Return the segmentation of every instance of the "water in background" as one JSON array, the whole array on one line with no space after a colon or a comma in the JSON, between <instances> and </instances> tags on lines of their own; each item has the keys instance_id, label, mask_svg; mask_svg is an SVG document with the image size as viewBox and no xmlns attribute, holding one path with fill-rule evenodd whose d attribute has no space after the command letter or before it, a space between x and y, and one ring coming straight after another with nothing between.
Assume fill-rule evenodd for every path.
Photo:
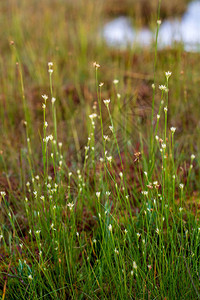
<instances>
[{"instance_id":1,"label":"water in background","mask_svg":"<svg viewBox=\"0 0 200 300\"><path fill-rule=\"evenodd\" d=\"M185 51L200 51L200 1L194 1L188 4L187 10L183 16L179 19L175 18L166 20L161 24L159 32L158 41L159 48L172 47L176 42L183 43ZM151 45L155 37L155 32L152 32L149 28L144 28L137 30L133 27L129 18L121 16L113 20L105 25L102 31L102 34L108 45L119 48L126 48L129 46L134 46L147 47Z\"/></svg>"}]
</instances>

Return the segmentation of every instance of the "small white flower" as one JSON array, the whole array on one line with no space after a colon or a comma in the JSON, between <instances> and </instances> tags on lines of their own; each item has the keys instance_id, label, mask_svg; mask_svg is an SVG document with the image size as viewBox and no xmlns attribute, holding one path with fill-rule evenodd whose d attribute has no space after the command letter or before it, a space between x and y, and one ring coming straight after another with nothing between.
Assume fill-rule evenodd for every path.
<instances>
[{"instance_id":1,"label":"small white flower","mask_svg":"<svg viewBox=\"0 0 200 300\"><path fill-rule=\"evenodd\" d=\"M120 80L116 79L112 81L114 82L113 83L116 85L120 82L118 81Z\"/></svg>"},{"instance_id":2,"label":"small white flower","mask_svg":"<svg viewBox=\"0 0 200 300\"><path fill-rule=\"evenodd\" d=\"M163 143L162 145L162 149L166 149L166 144Z\"/></svg>"},{"instance_id":3,"label":"small white flower","mask_svg":"<svg viewBox=\"0 0 200 300\"><path fill-rule=\"evenodd\" d=\"M191 160L194 160L195 159L195 155L193 153L191 156Z\"/></svg>"},{"instance_id":4,"label":"small white flower","mask_svg":"<svg viewBox=\"0 0 200 300\"><path fill-rule=\"evenodd\" d=\"M112 231L112 226L113 225L109 224L108 228L111 233Z\"/></svg>"},{"instance_id":5,"label":"small white flower","mask_svg":"<svg viewBox=\"0 0 200 300\"><path fill-rule=\"evenodd\" d=\"M161 20L157 20L157 25L159 25L160 26L162 22Z\"/></svg>"},{"instance_id":6,"label":"small white flower","mask_svg":"<svg viewBox=\"0 0 200 300\"><path fill-rule=\"evenodd\" d=\"M180 183L179 186L179 187L182 191L184 187L184 184Z\"/></svg>"},{"instance_id":7,"label":"small white flower","mask_svg":"<svg viewBox=\"0 0 200 300\"><path fill-rule=\"evenodd\" d=\"M58 145L60 149L62 146L62 142L59 142Z\"/></svg>"},{"instance_id":8,"label":"small white flower","mask_svg":"<svg viewBox=\"0 0 200 300\"><path fill-rule=\"evenodd\" d=\"M100 66L101 65L95 62L93 64L93 68L94 66L97 70Z\"/></svg>"},{"instance_id":9,"label":"small white flower","mask_svg":"<svg viewBox=\"0 0 200 300\"><path fill-rule=\"evenodd\" d=\"M119 254L119 252L115 247L114 251L118 256Z\"/></svg>"},{"instance_id":10,"label":"small white flower","mask_svg":"<svg viewBox=\"0 0 200 300\"><path fill-rule=\"evenodd\" d=\"M117 94L117 98L120 99L121 97L121 96L118 92Z\"/></svg>"},{"instance_id":11,"label":"small white flower","mask_svg":"<svg viewBox=\"0 0 200 300\"><path fill-rule=\"evenodd\" d=\"M53 62L48 62L48 66L49 68L53 67Z\"/></svg>"},{"instance_id":12,"label":"small white flower","mask_svg":"<svg viewBox=\"0 0 200 300\"><path fill-rule=\"evenodd\" d=\"M48 71L51 75L53 73L53 69L49 69Z\"/></svg>"},{"instance_id":13,"label":"small white flower","mask_svg":"<svg viewBox=\"0 0 200 300\"><path fill-rule=\"evenodd\" d=\"M104 84L102 81L99 85L99 87L102 87Z\"/></svg>"},{"instance_id":14,"label":"small white flower","mask_svg":"<svg viewBox=\"0 0 200 300\"><path fill-rule=\"evenodd\" d=\"M172 74L172 72L168 71L169 72L165 72L165 75L168 80L169 78Z\"/></svg>"},{"instance_id":15,"label":"small white flower","mask_svg":"<svg viewBox=\"0 0 200 300\"><path fill-rule=\"evenodd\" d=\"M110 191L106 191L106 196L110 196L111 192Z\"/></svg>"},{"instance_id":16,"label":"small white flower","mask_svg":"<svg viewBox=\"0 0 200 300\"><path fill-rule=\"evenodd\" d=\"M48 126L48 125L47 121L45 121L44 126L46 129Z\"/></svg>"},{"instance_id":17,"label":"small white flower","mask_svg":"<svg viewBox=\"0 0 200 300\"><path fill-rule=\"evenodd\" d=\"M172 72L168 71L164 73L166 74L165 75L168 80L170 76L171 76Z\"/></svg>"},{"instance_id":18,"label":"small white flower","mask_svg":"<svg viewBox=\"0 0 200 300\"><path fill-rule=\"evenodd\" d=\"M96 244L97 240L95 239L93 239L93 243Z\"/></svg>"},{"instance_id":19,"label":"small white flower","mask_svg":"<svg viewBox=\"0 0 200 300\"><path fill-rule=\"evenodd\" d=\"M103 137L105 141L109 141L110 140L108 136L106 135L103 136Z\"/></svg>"},{"instance_id":20,"label":"small white flower","mask_svg":"<svg viewBox=\"0 0 200 300\"><path fill-rule=\"evenodd\" d=\"M51 135L47 136L46 139L47 143L50 139L51 142L53 140L53 136Z\"/></svg>"},{"instance_id":21,"label":"small white flower","mask_svg":"<svg viewBox=\"0 0 200 300\"><path fill-rule=\"evenodd\" d=\"M3 198L6 194L4 191L1 191L0 193Z\"/></svg>"},{"instance_id":22,"label":"small white flower","mask_svg":"<svg viewBox=\"0 0 200 300\"><path fill-rule=\"evenodd\" d=\"M55 103L56 99L55 97L52 97L51 102L54 103Z\"/></svg>"},{"instance_id":23,"label":"small white flower","mask_svg":"<svg viewBox=\"0 0 200 300\"><path fill-rule=\"evenodd\" d=\"M126 230L125 228L124 233L127 234L128 232L127 228Z\"/></svg>"},{"instance_id":24,"label":"small white flower","mask_svg":"<svg viewBox=\"0 0 200 300\"><path fill-rule=\"evenodd\" d=\"M131 271L131 276L135 275L134 274L134 271L132 269Z\"/></svg>"},{"instance_id":25,"label":"small white flower","mask_svg":"<svg viewBox=\"0 0 200 300\"><path fill-rule=\"evenodd\" d=\"M157 235L158 234L160 233L160 232L158 228L156 230Z\"/></svg>"},{"instance_id":26,"label":"small white flower","mask_svg":"<svg viewBox=\"0 0 200 300\"><path fill-rule=\"evenodd\" d=\"M54 227L54 223L52 223L50 227L51 227L52 230L56 231L56 229Z\"/></svg>"},{"instance_id":27,"label":"small white flower","mask_svg":"<svg viewBox=\"0 0 200 300\"><path fill-rule=\"evenodd\" d=\"M97 116L97 114L95 113L91 114L90 113L89 118L93 121Z\"/></svg>"},{"instance_id":28,"label":"small white flower","mask_svg":"<svg viewBox=\"0 0 200 300\"><path fill-rule=\"evenodd\" d=\"M109 126L109 128L113 134L113 126Z\"/></svg>"},{"instance_id":29,"label":"small white flower","mask_svg":"<svg viewBox=\"0 0 200 300\"><path fill-rule=\"evenodd\" d=\"M42 94L42 97L45 101L49 98L48 97L45 93L43 96Z\"/></svg>"},{"instance_id":30,"label":"small white flower","mask_svg":"<svg viewBox=\"0 0 200 300\"><path fill-rule=\"evenodd\" d=\"M46 107L46 106L43 102L42 107L44 110Z\"/></svg>"},{"instance_id":31,"label":"small white flower","mask_svg":"<svg viewBox=\"0 0 200 300\"><path fill-rule=\"evenodd\" d=\"M162 91L166 91L167 89L168 88L164 85L159 85L159 89Z\"/></svg>"},{"instance_id":32,"label":"small white flower","mask_svg":"<svg viewBox=\"0 0 200 300\"><path fill-rule=\"evenodd\" d=\"M69 207L70 211L72 211L74 204L75 203L68 203L67 206Z\"/></svg>"},{"instance_id":33,"label":"small white flower","mask_svg":"<svg viewBox=\"0 0 200 300\"><path fill-rule=\"evenodd\" d=\"M152 87L153 91L155 88L155 84L153 82Z\"/></svg>"},{"instance_id":34,"label":"small white flower","mask_svg":"<svg viewBox=\"0 0 200 300\"><path fill-rule=\"evenodd\" d=\"M175 133L176 129L175 127L171 127L170 129L172 133Z\"/></svg>"},{"instance_id":35,"label":"small white flower","mask_svg":"<svg viewBox=\"0 0 200 300\"><path fill-rule=\"evenodd\" d=\"M146 196L148 195L148 191L141 191L141 195L142 193L145 197Z\"/></svg>"},{"instance_id":36,"label":"small white flower","mask_svg":"<svg viewBox=\"0 0 200 300\"><path fill-rule=\"evenodd\" d=\"M111 163L112 161L112 156L108 156L110 157L106 157L109 162Z\"/></svg>"},{"instance_id":37,"label":"small white flower","mask_svg":"<svg viewBox=\"0 0 200 300\"><path fill-rule=\"evenodd\" d=\"M41 231L42 230L37 230L35 233L39 235Z\"/></svg>"},{"instance_id":38,"label":"small white flower","mask_svg":"<svg viewBox=\"0 0 200 300\"><path fill-rule=\"evenodd\" d=\"M32 275L30 275L27 277L31 280L33 280L33 279Z\"/></svg>"},{"instance_id":39,"label":"small white flower","mask_svg":"<svg viewBox=\"0 0 200 300\"><path fill-rule=\"evenodd\" d=\"M79 237L79 232L76 232L77 237Z\"/></svg>"},{"instance_id":40,"label":"small white flower","mask_svg":"<svg viewBox=\"0 0 200 300\"><path fill-rule=\"evenodd\" d=\"M96 192L96 195L99 200L100 196L101 192Z\"/></svg>"},{"instance_id":41,"label":"small white flower","mask_svg":"<svg viewBox=\"0 0 200 300\"><path fill-rule=\"evenodd\" d=\"M158 142L159 139L158 134L157 136L156 134L155 138Z\"/></svg>"},{"instance_id":42,"label":"small white flower","mask_svg":"<svg viewBox=\"0 0 200 300\"><path fill-rule=\"evenodd\" d=\"M123 176L123 173L121 172L120 171L119 175L122 179Z\"/></svg>"},{"instance_id":43,"label":"small white flower","mask_svg":"<svg viewBox=\"0 0 200 300\"><path fill-rule=\"evenodd\" d=\"M137 265L135 261L133 261L133 269L137 270Z\"/></svg>"},{"instance_id":44,"label":"small white flower","mask_svg":"<svg viewBox=\"0 0 200 300\"><path fill-rule=\"evenodd\" d=\"M169 110L168 109L167 107L164 107L164 111L165 113Z\"/></svg>"},{"instance_id":45,"label":"small white flower","mask_svg":"<svg viewBox=\"0 0 200 300\"><path fill-rule=\"evenodd\" d=\"M157 115L157 119L159 120L160 119L160 115L158 113Z\"/></svg>"},{"instance_id":46,"label":"small white flower","mask_svg":"<svg viewBox=\"0 0 200 300\"><path fill-rule=\"evenodd\" d=\"M110 103L110 99L105 99L107 100L103 100L104 104L108 107L109 103Z\"/></svg>"},{"instance_id":47,"label":"small white flower","mask_svg":"<svg viewBox=\"0 0 200 300\"><path fill-rule=\"evenodd\" d=\"M181 206L179 209L180 213L183 209Z\"/></svg>"}]
</instances>

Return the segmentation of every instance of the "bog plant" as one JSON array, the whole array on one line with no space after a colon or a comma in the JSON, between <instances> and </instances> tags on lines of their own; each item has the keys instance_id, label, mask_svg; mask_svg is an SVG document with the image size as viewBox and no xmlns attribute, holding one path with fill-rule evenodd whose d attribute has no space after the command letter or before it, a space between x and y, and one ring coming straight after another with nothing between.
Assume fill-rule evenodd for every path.
<instances>
[{"instance_id":1,"label":"bog plant","mask_svg":"<svg viewBox=\"0 0 200 300\"><path fill-rule=\"evenodd\" d=\"M100 64L94 63L96 85L97 101L88 116L88 136L81 164L69 167L66 163L65 143L58 140L56 115L56 97L53 87L53 62L48 62L50 93L41 95L41 110L43 111L42 130L40 134L42 168L36 166L32 146L33 142L29 136L29 119L24 97L25 120L27 140L27 161L29 165L28 181L24 184L23 198L25 230L21 225L8 200L8 194L1 190L1 206L9 221L9 226L1 226L0 241L4 254L2 261L2 299L142 299L195 299L199 298L199 262L200 230L197 216L188 209L187 198L190 194L190 183L195 155L191 153L191 159L186 180L182 182L178 172L179 166L175 159L176 128L168 123L168 112L170 108L168 103L171 75L169 71L163 74L164 83L156 87L155 78L152 87L152 104L151 125L147 141L140 135L140 152L134 153L131 162L129 155L125 156L118 139L113 98L102 99L103 84L99 80ZM135 180L130 181L129 174L126 168L127 164L133 166ZM157 22L155 61L154 69L156 74L157 48L157 39L160 22ZM121 96L118 89L119 81L114 79L117 101ZM161 100L155 115L155 97L158 93ZM107 115L108 125L104 124L103 111ZM47 112L51 109L52 120L47 119ZM23 77L21 81L23 92ZM100 136L97 134L100 127Z\"/></svg>"}]
</instances>

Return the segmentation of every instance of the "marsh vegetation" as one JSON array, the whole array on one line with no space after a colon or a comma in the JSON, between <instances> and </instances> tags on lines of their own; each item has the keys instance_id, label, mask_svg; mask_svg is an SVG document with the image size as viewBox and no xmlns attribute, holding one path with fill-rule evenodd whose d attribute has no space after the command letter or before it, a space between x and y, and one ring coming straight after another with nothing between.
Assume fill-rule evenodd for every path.
<instances>
[{"instance_id":1,"label":"marsh vegetation","mask_svg":"<svg viewBox=\"0 0 200 300\"><path fill-rule=\"evenodd\" d=\"M200 159L199 153L200 143L199 103L200 61L198 52L186 52L182 43L160 49L158 35L162 22L170 16L180 16L186 12L188 1L119 1L87 0L87 6L84 1L10 0L0 2L1 15L0 101L0 268L0 295L2 299L183 299L200 299L199 285L200 275L200 225L199 221ZM156 34L152 45L147 48L138 46L121 49L110 47L98 32L108 19L122 15L130 16L137 27L145 25L154 28Z\"/></svg>"}]
</instances>

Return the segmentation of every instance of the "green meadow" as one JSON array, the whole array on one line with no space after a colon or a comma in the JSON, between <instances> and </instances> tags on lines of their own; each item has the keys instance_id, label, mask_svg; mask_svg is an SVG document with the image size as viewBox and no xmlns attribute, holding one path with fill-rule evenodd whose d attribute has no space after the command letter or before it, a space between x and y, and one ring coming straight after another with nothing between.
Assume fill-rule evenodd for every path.
<instances>
[{"instance_id":1,"label":"green meadow","mask_svg":"<svg viewBox=\"0 0 200 300\"><path fill-rule=\"evenodd\" d=\"M200 151L200 52L186 52L183 45L178 43L171 47L159 48L158 37L161 22L170 16L180 17L185 11L189 1L105 0L9 0L0 2L0 205L0 296L1 300L74 299L200 299L200 261ZM156 32L152 46L142 47L135 45L126 48L108 47L100 32L106 22L121 15L130 17L135 27L147 26Z\"/></svg>"}]
</instances>

